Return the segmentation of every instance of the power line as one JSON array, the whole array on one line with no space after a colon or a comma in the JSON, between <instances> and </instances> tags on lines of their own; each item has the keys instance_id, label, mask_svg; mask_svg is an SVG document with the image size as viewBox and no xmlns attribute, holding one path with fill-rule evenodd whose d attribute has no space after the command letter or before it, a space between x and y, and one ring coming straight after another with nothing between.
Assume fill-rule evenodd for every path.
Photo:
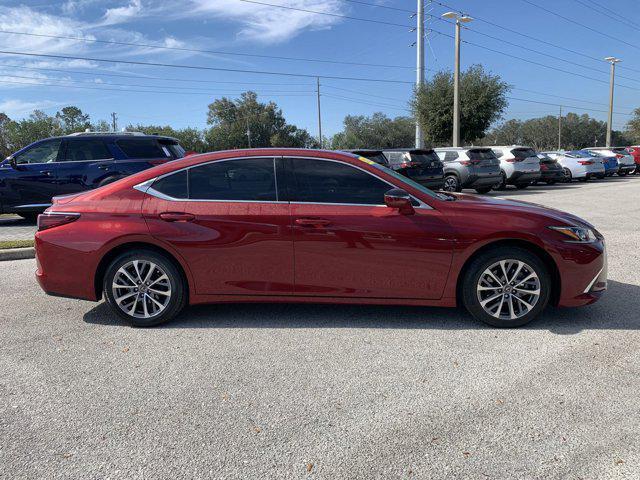
<instances>
[{"instance_id":1,"label":"power line","mask_svg":"<svg viewBox=\"0 0 640 480\"><path fill-rule=\"evenodd\" d=\"M180 68L194 70L219 71L235 73L244 73L309 78L321 78L328 79L371 82L384 83L413 84L414 82L388 79L353 77L315 74L306 74L290 72L280 72L257 70L236 69L228 68L203 66L183 64L171 64L156 62L144 62L140 61L108 59L70 55L51 54L24 52L8 51L0 50L0 54L22 56L77 60L133 65L175 68Z\"/></svg>"},{"instance_id":2,"label":"power line","mask_svg":"<svg viewBox=\"0 0 640 480\"><path fill-rule=\"evenodd\" d=\"M409 109L400 107L396 105L392 105L379 103L369 102L358 99L337 95L332 94L328 94L324 93L323 96L331 98L350 101L351 102L363 104L372 106L389 108L408 112L412 111Z\"/></svg>"},{"instance_id":3,"label":"power line","mask_svg":"<svg viewBox=\"0 0 640 480\"><path fill-rule=\"evenodd\" d=\"M315 14L358 21L380 24L390 26L401 27L411 29L413 26L379 20L356 17L339 14L318 11L294 7L263 2L252 0L236 0L242 2L279 8L283 9Z\"/></svg>"},{"instance_id":4,"label":"power line","mask_svg":"<svg viewBox=\"0 0 640 480\"><path fill-rule=\"evenodd\" d=\"M550 14L558 17L570 23L577 25L606 37L620 42L637 49L640 49L640 46L636 45L614 36L608 34L599 29L590 26L576 21L570 18L548 9L529 0L521 0L521 1L544 11Z\"/></svg>"},{"instance_id":5,"label":"power line","mask_svg":"<svg viewBox=\"0 0 640 480\"><path fill-rule=\"evenodd\" d=\"M358 66L386 68L392 68L415 69L414 67L403 65L394 65L323 59L257 54L200 49L181 47L173 47L161 45L131 42L126 42L74 36L46 34L16 31L2 29L0 33L11 35L18 35L43 38L49 38L74 41L88 43L96 43L110 45L134 47L176 51L207 54L244 57L306 62Z\"/></svg>"},{"instance_id":6,"label":"power line","mask_svg":"<svg viewBox=\"0 0 640 480\"><path fill-rule=\"evenodd\" d=\"M537 101L533 100L507 96L506 98L511 100L528 102L529 103L533 103L560 107L560 106L568 108L572 108L578 110L590 111L594 112L605 113L609 112L605 110L599 110L580 107L553 103ZM620 115L624 115L633 116L633 114L631 113L618 112L614 112L615 114Z\"/></svg>"},{"instance_id":7,"label":"power line","mask_svg":"<svg viewBox=\"0 0 640 480\"><path fill-rule=\"evenodd\" d=\"M394 7L389 6L380 4L374 4L358 0L343 0L343 1L351 3L364 5L366 6L385 9L402 12L406 13L415 14L415 10L411 10Z\"/></svg>"},{"instance_id":8,"label":"power line","mask_svg":"<svg viewBox=\"0 0 640 480\"><path fill-rule=\"evenodd\" d=\"M607 12L605 8L594 2L589 2L596 5L596 7L590 5L581 0L573 0L576 2L597 13L601 15L604 15L618 22L620 22L635 29L637 26L632 23L625 18L621 16L615 16Z\"/></svg>"},{"instance_id":9,"label":"power line","mask_svg":"<svg viewBox=\"0 0 640 480\"><path fill-rule=\"evenodd\" d=\"M384 96L377 95L368 93L364 93L361 91L354 90L338 87L331 85L324 85L325 87L346 92L352 93L360 95L365 95L369 97L373 97L382 99L395 101L400 102L407 102L407 99L403 100L395 98Z\"/></svg>"},{"instance_id":10,"label":"power line","mask_svg":"<svg viewBox=\"0 0 640 480\"><path fill-rule=\"evenodd\" d=\"M552 47L558 49L599 62L603 59L592 55L565 47L565 46L553 43L505 26L475 15L472 15L474 19L495 27L523 37ZM452 10L457 10L456 8L445 3L435 0L430 0L434 3L442 7ZM640 73L640 69L635 69L631 67L619 65L618 68L623 68Z\"/></svg>"}]
</instances>

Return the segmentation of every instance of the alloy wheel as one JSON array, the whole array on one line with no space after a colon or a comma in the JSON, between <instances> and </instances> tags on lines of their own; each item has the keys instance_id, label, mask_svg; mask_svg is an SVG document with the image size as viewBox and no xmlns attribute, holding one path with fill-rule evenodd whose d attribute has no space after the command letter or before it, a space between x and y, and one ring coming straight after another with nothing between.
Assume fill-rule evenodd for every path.
<instances>
[{"instance_id":1,"label":"alloy wheel","mask_svg":"<svg viewBox=\"0 0 640 480\"><path fill-rule=\"evenodd\" d=\"M524 316L533 310L541 295L541 285L539 277L533 268L526 263L515 259L506 259L498 261L486 268L479 278L476 288L477 296L480 306L491 316L501 320L515 320Z\"/></svg>"},{"instance_id":2,"label":"alloy wheel","mask_svg":"<svg viewBox=\"0 0 640 480\"><path fill-rule=\"evenodd\" d=\"M117 305L123 312L132 317L146 319L158 316L165 310L171 299L172 291L169 276L158 264L145 260L132 260L118 269L113 279L112 288L113 297Z\"/></svg>"},{"instance_id":3,"label":"alloy wheel","mask_svg":"<svg viewBox=\"0 0 640 480\"><path fill-rule=\"evenodd\" d=\"M456 177L450 175L445 177L444 183L443 190L451 192L457 192L458 188L458 181Z\"/></svg>"}]
</instances>

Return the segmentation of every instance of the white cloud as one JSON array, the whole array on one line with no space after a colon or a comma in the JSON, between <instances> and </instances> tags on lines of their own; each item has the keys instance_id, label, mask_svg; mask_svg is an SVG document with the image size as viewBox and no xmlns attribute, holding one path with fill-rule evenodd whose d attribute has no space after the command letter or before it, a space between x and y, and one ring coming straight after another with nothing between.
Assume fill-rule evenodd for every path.
<instances>
[{"instance_id":1,"label":"white cloud","mask_svg":"<svg viewBox=\"0 0 640 480\"><path fill-rule=\"evenodd\" d=\"M128 5L114 8L109 8L106 10L102 20L100 23L101 26L121 24L121 23L125 23L140 16L142 11L142 5L141 0L132 0Z\"/></svg>"},{"instance_id":2,"label":"white cloud","mask_svg":"<svg viewBox=\"0 0 640 480\"><path fill-rule=\"evenodd\" d=\"M268 43L278 43L291 39L305 30L313 30L326 29L339 22L339 18L330 16L281 8L234 0L193 0L196 9L188 15L196 16L209 15L217 18L224 19L239 23L241 27L237 37L243 39ZM276 0L272 2L284 6L334 14L341 14L341 2L337 0Z\"/></svg>"},{"instance_id":3,"label":"white cloud","mask_svg":"<svg viewBox=\"0 0 640 480\"><path fill-rule=\"evenodd\" d=\"M6 113L9 117L16 116L20 116L24 114L29 113L36 109L40 109L41 110L61 105L61 103L48 100L36 101L32 102L28 101L24 101L17 99L12 99L0 102L0 112Z\"/></svg>"}]
</instances>

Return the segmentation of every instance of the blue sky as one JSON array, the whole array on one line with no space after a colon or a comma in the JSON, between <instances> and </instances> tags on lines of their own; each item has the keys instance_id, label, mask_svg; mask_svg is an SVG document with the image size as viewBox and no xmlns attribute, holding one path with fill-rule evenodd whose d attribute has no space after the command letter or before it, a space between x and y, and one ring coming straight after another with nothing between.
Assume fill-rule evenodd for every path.
<instances>
[{"instance_id":1,"label":"blue sky","mask_svg":"<svg viewBox=\"0 0 640 480\"><path fill-rule=\"evenodd\" d=\"M344 115L383 112L391 116L406 114L415 76L415 34L408 30L416 21L409 16L416 6L416 0L360 0L375 7L348 0L262 0L258 1L326 13L322 15L238 0L34 0L30 2L4 1L0 8L0 31L42 34L38 37L0 32L0 50L16 52L235 69L393 80L399 83L321 79L323 132L327 136L340 130ZM463 33L462 49L462 66L479 63L515 87L505 119L534 117L558 112L558 104L565 104L564 111L577 111L605 120L608 98L609 64L597 59L612 55L623 59L617 71L614 128L622 129L634 107L640 106L640 41L636 25L637 0L443 0L442 4L427 1L427 28L432 28L426 49L427 76L433 71L453 68L453 25L439 18L441 14L454 8L476 18ZM0 54L0 110L18 119L37 107L51 114L66 105L77 105L95 120L108 118L110 112L117 112L121 126L131 123L205 127L207 103L222 96L235 97L247 88L257 91L260 99L276 101L289 121L317 135L317 116L314 78L110 63L87 60ZM196 50L323 60L316 62L187 51ZM170 47L158 48L52 38L48 36ZM349 65L329 62L354 62L384 66ZM381 23L353 20L342 16L373 19ZM572 51L560 49L534 39L540 39ZM549 103L553 105L526 102L517 98ZM558 13L562 18L536 6Z\"/></svg>"}]
</instances>

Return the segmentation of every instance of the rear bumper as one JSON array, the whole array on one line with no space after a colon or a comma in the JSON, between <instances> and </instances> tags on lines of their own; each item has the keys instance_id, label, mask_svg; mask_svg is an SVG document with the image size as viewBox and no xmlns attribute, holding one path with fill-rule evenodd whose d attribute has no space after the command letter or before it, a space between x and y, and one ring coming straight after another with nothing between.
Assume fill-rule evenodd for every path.
<instances>
[{"instance_id":1,"label":"rear bumper","mask_svg":"<svg viewBox=\"0 0 640 480\"><path fill-rule=\"evenodd\" d=\"M477 175L470 175L465 181L462 186L465 188L474 188L487 187L492 186L497 184L501 182L501 177L499 173L495 175L485 175L481 176Z\"/></svg>"},{"instance_id":2,"label":"rear bumper","mask_svg":"<svg viewBox=\"0 0 640 480\"><path fill-rule=\"evenodd\" d=\"M522 172L514 171L508 181L509 184L523 184L530 183L537 180L541 179L541 172Z\"/></svg>"},{"instance_id":3,"label":"rear bumper","mask_svg":"<svg viewBox=\"0 0 640 480\"><path fill-rule=\"evenodd\" d=\"M618 172L629 173L635 171L636 167L635 163L634 165L619 165L618 170Z\"/></svg>"},{"instance_id":4,"label":"rear bumper","mask_svg":"<svg viewBox=\"0 0 640 480\"><path fill-rule=\"evenodd\" d=\"M564 179L564 174L562 170L549 170L545 171L541 171L541 173L540 180L544 182L547 181L560 181Z\"/></svg>"}]
</instances>

